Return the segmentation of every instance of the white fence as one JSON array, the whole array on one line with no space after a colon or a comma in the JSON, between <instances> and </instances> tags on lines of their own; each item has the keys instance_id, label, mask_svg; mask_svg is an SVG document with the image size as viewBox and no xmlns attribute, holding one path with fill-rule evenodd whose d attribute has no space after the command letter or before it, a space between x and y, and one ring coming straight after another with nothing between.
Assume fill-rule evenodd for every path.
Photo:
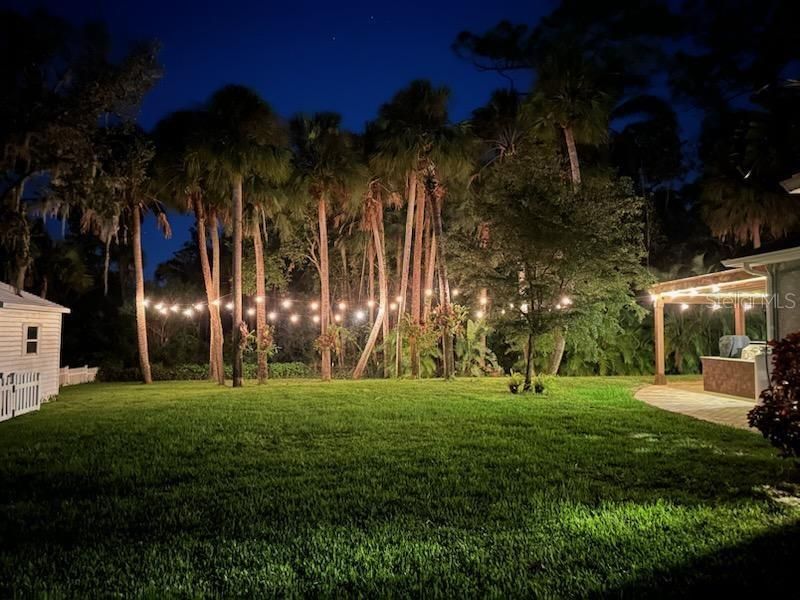
<instances>
[{"instance_id":1,"label":"white fence","mask_svg":"<svg viewBox=\"0 0 800 600\"><path fill-rule=\"evenodd\" d=\"M92 382L95 381L98 369L97 367L89 368L87 364L82 367L73 368L67 367L59 369L59 386L66 386Z\"/></svg>"},{"instance_id":2,"label":"white fence","mask_svg":"<svg viewBox=\"0 0 800 600\"><path fill-rule=\"evenodd\" d=\"M0 422L39 409L40 405L39 382L40 378L40 372L12 372L0 374Z\"/></svg>"}]
</instances>

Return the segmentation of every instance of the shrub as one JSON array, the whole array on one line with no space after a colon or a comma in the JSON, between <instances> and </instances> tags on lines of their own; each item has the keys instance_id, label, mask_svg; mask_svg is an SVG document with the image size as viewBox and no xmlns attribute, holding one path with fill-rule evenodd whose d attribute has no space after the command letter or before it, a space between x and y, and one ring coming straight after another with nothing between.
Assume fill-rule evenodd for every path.
<instances>
[{"instance_id":1,"label":"shrub","mask_svg":"<svg viewBox=\"0 0 800 600\"><path fill-rule=\"evenodd\" d=\"M208 378L208 365L191 363L168 366L154 362L151 366L151 373L154 381L189 380L204 380ZM98 374L98 381L114 382L141 381L141 375L138 367L124 367L114 364L107 364L100 367ZM269 363L269 376L276 379L309 377L314 375L313 371L308 365L298 362L290 362L288 363ZM244 363L244 377L250 379L257 379L257 364ZM232 378L231 367L226 364L226 378Z\"/></svg>"},{"instance_id":2,"label":"shrub","mask_svg":"<svg viewBox=\"0 0 800 600\"><path fill-rule=\"evenodd\" d=\"M769 387L760 393L760 403L749 412L748 417L750 425L756 428L776 447L780 449L783 457L800 457L800 384L800 331L789 335L781 341L773 341L769 343L773 350L771 382Z\"/></svg>"},{"instance_id":3,"label":"shrub","mask_svg":"<svg viewBox=\"0 0 800 600\"><path fill-rule=\"evenodd\" d=\"M508 386L511 393L515 394L519 393L520 389L523 385L525 380L525 376L520 373L512 370L507 380Z\"/></svg>"}]
</instances>

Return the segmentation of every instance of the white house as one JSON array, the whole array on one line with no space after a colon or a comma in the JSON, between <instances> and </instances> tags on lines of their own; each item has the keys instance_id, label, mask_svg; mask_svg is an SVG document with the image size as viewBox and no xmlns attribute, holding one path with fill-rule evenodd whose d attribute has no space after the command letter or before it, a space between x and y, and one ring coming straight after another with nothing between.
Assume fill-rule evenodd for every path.
<instances>
[{"instance_id":1,"label":"white house","mask_svg":"<svg viewBox=\"0 0 800 600\"><path fill-rule=\"evenodd\" d=\"M71 311L67 308L26 292L17 293L13 287L0 281L0 377L2 382L9 383L11 373L16 373L17 383L24 377L31 379L38 379L38 396L36 404L58 394L61 340L62 315ZM31 377L31 373L39 375Z\"/></svg>"}]
</instances>

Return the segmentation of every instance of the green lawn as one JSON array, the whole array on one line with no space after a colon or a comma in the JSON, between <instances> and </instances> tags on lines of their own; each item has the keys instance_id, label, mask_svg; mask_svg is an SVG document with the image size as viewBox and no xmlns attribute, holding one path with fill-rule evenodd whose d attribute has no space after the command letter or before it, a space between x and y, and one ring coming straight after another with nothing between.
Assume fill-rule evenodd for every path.
<instances>
[{"instance_id":1,"label":"green lawn","mask_svg":"<svg viewBox=\"0 0 800 600\"><path fill-rule=\"evenodd\" d=\"M203 383L94 384L69 388L39 412L0 424L0 595L79 597L116 594L127 596L406 595L486 596L673 595L707 589L765 594L766 588L794 590L800 512L769 499L761 487L795 480L792 464L781 460L760 436L660 411L632 399L633 379L564 379L545 397L509 395L502 379L452 381L350 382L275 381L234 390Z\"/></svg>"}]
</instances>

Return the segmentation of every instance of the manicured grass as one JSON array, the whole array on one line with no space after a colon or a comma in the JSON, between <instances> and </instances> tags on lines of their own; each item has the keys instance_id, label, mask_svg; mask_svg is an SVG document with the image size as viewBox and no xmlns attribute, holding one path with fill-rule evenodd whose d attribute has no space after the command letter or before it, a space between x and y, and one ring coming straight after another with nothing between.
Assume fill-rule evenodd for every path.
<instances>
[{"instance_id":1,"label":"manicured grass","mask_svg":"<svg viewBox=\"0 0 800 600\"><path fill-rule=\"evenodd\" d=\"M800 514L769 499L760 487L793 480L793 464L779 460L760 436L660 411L632 399L633 379L565 379L545 397L509 395L502 379L456 381L274 382L232 390L204 383L98 384L69 388L39 412L0 424L0 596L43 594L73 597L119 594L127 596L402 595L485 596L678 595L707 589L734 591L797 590L794 578Z\"/></svg>"}]
</instances>

